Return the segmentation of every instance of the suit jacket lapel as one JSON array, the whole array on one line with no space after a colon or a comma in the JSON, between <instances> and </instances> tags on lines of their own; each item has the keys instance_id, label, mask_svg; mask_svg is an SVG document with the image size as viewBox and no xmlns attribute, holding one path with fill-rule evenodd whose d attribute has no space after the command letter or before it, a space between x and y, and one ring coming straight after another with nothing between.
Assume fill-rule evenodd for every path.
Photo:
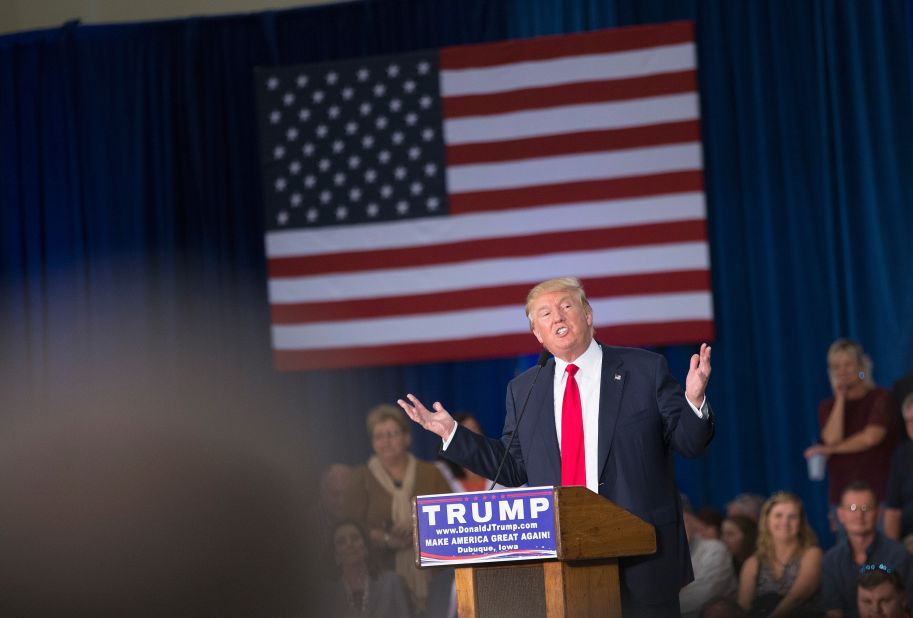
<instances>
[{"instance_id":1,"label":"suit jacket lapel","mask_svg":"<svg viewBox=\"0 0 913 618\"><path fill-rule=\"evenodd\" d=\"M626 377L622 359L611 352L609 348L602 346L603 353L599 408L598 470L598 475L601 479L613 443L616 423L618 419Z\"/></svg>"},{"instance_id":2,"label":"suit jacket lapel","mask_svg":"<svg viewBox=\"0 0 913 618\"><path fill-rule=\"evenodd\" d=\"M532 442L541 441L543 450L540 456L544 456L547 463L546 469L554 473L554 478L545 484L560 485L561 477L561 458L556 429L554 407L554 388L555 362L552 357L542 370L530 396L529 404L531 408L528 412L536 420L528 426L537 428L537 435L532 437Z\"/></svg>"}]
</instances>

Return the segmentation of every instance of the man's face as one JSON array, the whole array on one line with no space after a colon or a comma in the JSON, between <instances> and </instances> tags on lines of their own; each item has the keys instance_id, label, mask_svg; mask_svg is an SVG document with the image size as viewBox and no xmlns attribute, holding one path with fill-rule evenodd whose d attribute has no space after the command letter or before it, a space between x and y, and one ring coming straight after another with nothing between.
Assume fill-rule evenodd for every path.
<instances>
[{"instance_id":1,"label":"man's face","mask_svg":"<svg viewBox=\"0 0 913 618\"><path fill-rule=\"evenodd\" d=\"M866 536L874 532L878 516L878 508L877 501L873 493L869 491L851 491L845 493L837 512L839 520L850 536Z\"/></svg>"},{"instance_id":2,"label":"man's face","mask_svg":"<svg viewBox=\"0 0 913 618\"><path fill-rule=\"evenodd\" d=\"M585 309L575 294L564 291L543 293L533 301L530 314L533 326L532 332L543 346L553 355L567 362L572 362L586 351L592 338L592 313Z\"/></svg>"},{"instance_id":3,"label":"man's face","mask_svg":"<svg viewBox=\"0 0 913 618\"><path fill-rule=\"evenodd\" d=\"M903 618L903 595L899 593L890 582L884 582L871 589L858 588L857 595L857 601L860 618Z\"/></svg>"}]
</instances>

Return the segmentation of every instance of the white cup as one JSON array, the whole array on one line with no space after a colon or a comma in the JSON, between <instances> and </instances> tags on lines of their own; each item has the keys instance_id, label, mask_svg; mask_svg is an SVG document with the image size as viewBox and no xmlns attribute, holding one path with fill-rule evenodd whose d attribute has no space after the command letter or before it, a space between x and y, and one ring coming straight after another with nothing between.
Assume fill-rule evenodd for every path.
<instances>
[{"instance_id":1,"label":"white cup","mask_svg":"<svg viewBox=\"0 0 913 618\"><path fill-rule=\"evenodd\" d=\"M807 458L807 467L809 479L813 481L820 481L824 479L826 467L826 457L824 454L818 453Z\"/></svg>"}]
</instances>

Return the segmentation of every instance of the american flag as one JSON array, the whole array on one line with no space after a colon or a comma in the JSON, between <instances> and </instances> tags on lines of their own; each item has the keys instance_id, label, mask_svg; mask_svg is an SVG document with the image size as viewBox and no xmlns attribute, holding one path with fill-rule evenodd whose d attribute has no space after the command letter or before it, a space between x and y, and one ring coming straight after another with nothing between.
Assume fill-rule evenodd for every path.
<instances>
[{"instance_id":1,"label":"american flag","mask_svg":"<svg viewBox=\"0 0 913 618\"><path fill-rule=\"evenodd\" d=\"M539 351L524 313L526 291L541 280L570 275L581 277L593 307L598 339L608 344L664 345L713 339L713 323L694 42L691 22L677 23L448 48L410 54L258 70L257 77L267 229L265 239L275 364L285 370L383 365L509 356Z\"/></svg>"}]
</instances>

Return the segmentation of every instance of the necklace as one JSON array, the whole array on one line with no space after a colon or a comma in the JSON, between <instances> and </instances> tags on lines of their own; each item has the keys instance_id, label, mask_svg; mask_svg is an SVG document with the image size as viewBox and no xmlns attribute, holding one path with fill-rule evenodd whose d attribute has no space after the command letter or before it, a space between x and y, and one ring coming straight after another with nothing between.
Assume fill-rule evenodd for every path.
<instances>
[{"instance_id":1,"label":"necklace","mask_svg":"<svg viewBox=\"0 0 913 618\"><path fill-rule=\"evenodd\" d=\"M370 577L365 574L363 590L361 592L359 601L356 598L356 592L352 590L347 580L343 579L343 581L347 603L352 609L363 615L367 612L370 587Z\"/></svg>"}]
</instances>

